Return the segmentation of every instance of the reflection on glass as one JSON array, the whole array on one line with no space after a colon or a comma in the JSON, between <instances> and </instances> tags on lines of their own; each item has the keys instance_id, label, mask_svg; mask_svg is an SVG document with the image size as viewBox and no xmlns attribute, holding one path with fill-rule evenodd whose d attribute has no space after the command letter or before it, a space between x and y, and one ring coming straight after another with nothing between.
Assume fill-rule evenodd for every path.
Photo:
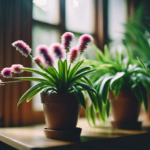
<instances>
[{"instance_id":1,"label":"reflection on glass","mask_svg":"<svg viewBox=\"0 0 150 150\"><path fill-rule=\"evenodd\" d=\"M125 23L127 19L127 0L109 0L108 3L108 35L110 39L115 40L122 39L123 34L122 34L124 31L123 23Z\"/></svg>"},{"instance_id":2,"label":"reflection on glass","mask_svg":"<svg viewBox=\"0 0 150 150\"><path fill-rule=\"evenodd\" d=\"M54 24L59 24L60 19L59 16L59 0L33 0L33 15L32 13L33 19L44 22Z\"/></svg>"},{"instance_id":3,"label":"reflection on glass","mask_svg":"<svg viewBox=\"0 0 150 150\"><path fill-rule=\"evenodd\" d=\"M94 33L95 21L95 13L94 4L94 0L66 0L66 26L67 30L74 31L74 32L87 33Z\"/></svg>"},{"instance_id":4,"label":"reflection on glass","mask_svg":"<svg viewBox=\"0 0 150 150\"><path fill-rule=\"evenodd\" d=\"M34 25L32 31L32 50L33 56L34 56L38 55L36 53L36 47L41 44L46 44L48 46L53 43L61 41L60 40L60 34L58 30L51 29L44 26ZM42 104L40 100L40 94L37 94L33 99L33 109L36 110L43 110L43 108ZM39 69L36 64L33 63L32 66L37 69ZM32 86L36 85L38 83L36 82L32 82ZM34 74L33 75L34 77L38 77L38 75Z\"/></svg>"}]
</instances>

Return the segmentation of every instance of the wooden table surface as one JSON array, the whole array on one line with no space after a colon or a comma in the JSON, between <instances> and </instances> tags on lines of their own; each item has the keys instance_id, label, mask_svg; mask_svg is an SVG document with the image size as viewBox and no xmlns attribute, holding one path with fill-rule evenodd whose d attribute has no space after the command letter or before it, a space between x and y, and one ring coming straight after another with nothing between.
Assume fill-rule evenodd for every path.
<instances>
[{"instance_id":1,"label":"wooden table surface","mask_svg":"<svg viewBox=\"0 0 150 150\"><path fill-rule=\"evenodd\" d=\"M44 134L43 129L47 125L39 125L26 127L6 128L0 128L0 139L1 143L4 143L9 145L14 148L19 149L31 150L34 149L40 149L61 150L65 149L70 150L78 150L82 149L82 150L86 149L86 150L90 149L91 150L102 149L106 150L107 149L115 150L120 149L137 149L150 149L150 122L144 123L141 131L136 131L112 129L112 128L109 124L105 127L101 126L102 127L93 128L89 127L88 123L87 123L86 119L79 119L78 126L82 128L82 131L81 136L79 141L63 141L51 139L47 139ZM1 150L1 146L0 149Z\"/></svg>"}]
</instances>

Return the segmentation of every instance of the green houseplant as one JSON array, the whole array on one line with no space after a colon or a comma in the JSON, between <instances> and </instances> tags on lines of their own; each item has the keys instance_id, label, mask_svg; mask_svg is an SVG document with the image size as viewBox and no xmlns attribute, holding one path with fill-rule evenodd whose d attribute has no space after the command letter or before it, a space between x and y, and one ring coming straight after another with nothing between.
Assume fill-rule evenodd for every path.
<instances>
[{"instance_id":1,"label":"green houseplant","mask_svg":"<svg viewBox=\"0 0 150 150\"><path fill-rule=\"evenodd\" d=\"M88 64L92 64L93 67L98 69L98 70L91 75L91 79L93 79L94 85L97 92L97 103L101 109L99 109L99 114L102 120L105 121L107 115L108 118L110 114L110 108L112 109L112 113L114 120L113 125L117 128L132 128L136 127L133 125L140 125L137 121L140 110L140 107L143 102L144 104L145 110L148 111L148 97L147 95L150 90L150 77L148 73L138 64L134 64L131 56L129 52L130 51L127 51L128 55L128 57L124 57L123 50L121 54L116 51L116 56L113 60L109 55L107 46L105 46L103 54L95 45L91 45L96 52L97 56L97 60L88 60L84 63ZM87 117L89 120L89 116L91 116L93 123L95 123L95 120L96 116L92 109L88 109L88 114L91 113ZM124 125L126 124L127 126Z\"/></svg>"},{"instance_id":2,"label":"green houseplant","mask_svg":"<svg viewBox=\"0 0 150 150\"><path fill-rule=\"evenodd\" d=\"M150 13L149 8L150 2L147 0L145 0L141 2L137 8L134 14L129 18L127 23L125 25L124 23L125 31L123 34L124 37L123 37L122 41L125 46L129 49L134 59L136 59L137 56L141 58L146 64L146 66L149 66L149 62L150 52L149 54L150 45L149 41L150 35L150 26L149 22L150 18Z\"/></svg>"},{"instance_id":3,"label":"green houseplant","mask_svg":"<svg viewBox=\"0 0 150 150\"><path fill-rule=\"evenodd\" d=\"M25 81L36 81L40 83L32 87L26 92L22 96L19 100L17 106L26 99L28 103L37 93L41 92L41 98L44 105L45 118L48 129L46 129L45 130L46 137L58 138L56 137L60 134L53 135L54 132L50 132L49 128L54 131L55 130L60 131L65 130L69 130L69 135L71 131L76 129L77 120L79 115L80 109L80 103L86 110L86 104L84 96L84 92L87 91L92 94L96 92L94 88L93 88L88 84L90 83L86 75L96 70L89 66L81 67L84 60L80 61L80 57L86 48L89 42L92 42L93 38L89 35L85 34L81 36L79 40L79 44L77 48L71 48L70 44L74 37L73 33L67 32L62 35L62 44L55 43L48 47L45 45L39 45L37 48L37 53L41 55L32 58L31 52L31 48L27 44L22 41L17 41L12 44L18 51L22 53L22 55L31 57L34 63L38 65L41 71L31 68L26 68L19 64L13 65L9 68L5 68L0 72L3 77L15 79L15 81L3 82L1 80L0 84L2 85L6 83ZM23 73L21 72L26 71L40 75L41 77L35 78L37 77L11 77L15 73ZM68 133L62 132L64 133L60 133L61 138L65 137ZM54 66L55 60L58 65L58 69ZM67 56L69 52L69 57ZM66 57L64 56L66 53ZM77 135L73 135L76 137Z\"/></svg>"}]
</instances>

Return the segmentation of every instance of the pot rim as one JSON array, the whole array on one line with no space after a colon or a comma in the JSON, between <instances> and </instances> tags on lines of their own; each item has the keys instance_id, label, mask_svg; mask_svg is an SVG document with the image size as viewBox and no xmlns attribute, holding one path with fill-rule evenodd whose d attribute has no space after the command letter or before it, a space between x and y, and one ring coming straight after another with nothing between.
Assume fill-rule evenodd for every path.
<instances>
[{"instance_id":1,"label":"pot rim","mask_svg":"<svg viewBox=\"0 0 150 150\"><path fill-rule=\"evenodd\" d=\"M67 93L63 94L57 93L52 93L49 98L47 98L48 94L49 93L42 93L40 94L41 96L41 101L43 104L56 103L62 103L75 104L79 103L74 93Z\"/></svg>"},{"instance_id":2,"label":"pot rim","mask_svg":"<svg viewBox=\"0 0 150 150\"><path fill-rule=\"evenodd\" d=\"M130 90L125 90L127 91L123 90L120 90L117 98L115 98L115 97L112 91L109 91L109 99L126 99L126 98L128 99L132 98L131 99L135 98L133 99L137 99L133 92Z\"/></svg>"}]
</instances>

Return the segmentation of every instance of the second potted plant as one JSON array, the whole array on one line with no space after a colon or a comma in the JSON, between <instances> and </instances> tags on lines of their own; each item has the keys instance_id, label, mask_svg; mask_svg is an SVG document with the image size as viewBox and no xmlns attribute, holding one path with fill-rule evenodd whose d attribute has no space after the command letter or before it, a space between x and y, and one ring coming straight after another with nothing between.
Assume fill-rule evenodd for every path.
<instances>
[{"instance_id":1,"label":"second potted plant","mask_svg":"<svg viewBox=\"0 0 150 150\"><path fill-rule=\"evenodd\" d=\"M98 61L94 61L90 60L87 61L88 64L93 64L98 71L94 73L93 72L92 78L94 75L95 79L95 87L97 91L97 101L100 105L100 115L103 120L105 120L105 115L109 116L110 108L113 116L114 120L112 123L113 127L117 128L128 129L139 129L142 123L138 122L138 118L140 111L140 107L143 102L146 113L148 110L148 90L150 90L150 86L148 82L150 78L149 74L142 68L137 64L134 64L131 57L125 58L122 52L120 55L117 51L116 54L115 59L109 56L108 49L106 46L103 54L97 47L93 45L93 48L96 52L98 57ZM130 57L128 50L127 52ZM98 63L100 67L96 67L98 66Z\"/></svg>"}]
</instances>

